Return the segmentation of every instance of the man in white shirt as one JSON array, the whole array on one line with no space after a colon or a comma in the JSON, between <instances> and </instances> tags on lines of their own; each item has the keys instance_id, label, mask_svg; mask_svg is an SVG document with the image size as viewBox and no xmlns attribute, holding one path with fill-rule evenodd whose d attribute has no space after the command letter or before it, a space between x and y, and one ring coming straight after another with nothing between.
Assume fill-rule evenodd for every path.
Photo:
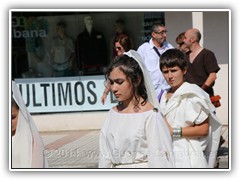
<instances>
[{"instance_id":1,"label":"man in white shirt","mask_svg":"<svg viewBox=\"0 0 240 180\"><path fill-rule=\"evenodd\" d=\"M166 50L174 48L170 43L166 42L167 31L165 25L157 23L153 25L151 29L151 39L147 42L143 43L138 49L137 52L139 53L143 60L150 74L157 96L159 96L162 90L169 88L169 86L165 80L161 72L159 67L160 61L160 57Z\"/></svg>"}]
</instances>

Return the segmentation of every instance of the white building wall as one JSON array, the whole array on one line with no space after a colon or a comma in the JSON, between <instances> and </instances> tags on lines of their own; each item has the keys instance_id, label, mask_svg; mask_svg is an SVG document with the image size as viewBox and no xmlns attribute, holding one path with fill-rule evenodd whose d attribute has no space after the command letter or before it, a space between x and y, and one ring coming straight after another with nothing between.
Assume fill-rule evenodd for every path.
<instances>
[{"instance_id":1,"label":"white building wall","mask_svg":"<svg viewBox=\"0 0 240 180\"><path fill-rule=\"evenodd\" d=\"M229 67L227 64L224 64L220 65L220 70L217 74L217 78L216 82L214 86L214 90L216 95L220 95L221 97L221 101L220 99L221 105L218 109L217 107L217 115L223 124L224 125L228 125L229 117L229 96L229 82L228 77L229 71Z\"/></svg>"}]
</instances>

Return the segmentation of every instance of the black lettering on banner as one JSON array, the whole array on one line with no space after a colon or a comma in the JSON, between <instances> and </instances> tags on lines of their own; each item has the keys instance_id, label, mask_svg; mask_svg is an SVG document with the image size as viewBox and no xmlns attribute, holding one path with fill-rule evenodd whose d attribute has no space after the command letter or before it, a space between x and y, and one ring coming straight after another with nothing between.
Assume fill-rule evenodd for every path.
<instances>
[{"instance_id":1,"label":"black lettering on banner","mask_svg":"<svg viewBox=\"0 0 240 180\"><path fill-rule=\"evenodd\" d=\"M75 101L77 104L78 105L83 105L85 101L85 94L84 87L82 82L76 82L74 88L75 97ZM83 100L79 101L78 96L79 92L81 93L82 97L82 99ZM81 89L82 90L78 91L78 87L79 85Z\"/></svg>"},{"instance_id":2,"label":"black lettering on banner","mask_svg":"<svg viewBox=\"0 0 240 180\"><path fill-rule=\"evenodd\" d=\"M91 81L90 80L87 84L87 88L90 94L92 94L93 98L93 99L92 101L90 97L88 97L88 101L91 105L96 104L97 100L97 97L95 93L90 87L91 84L95 89L96 87L96 86L95 82Z\"/></svg>"},{"instance_id":3,"label":"black lettering on banner","mask_svg":"<svg viewBox=\"0 0 240 180\"><path fill-rule=\"evenodd\" d=\"M29 86L28 89L28 93L26 93L27 100L25 105L27 106L25 107L28 107L30 103L29 96ZM19 90L23 98L22 85L23 84L19 84ZM28 86L28 85L27 84L27 86Z\"/></svg>"},{"instance_id":4,"label":"black lettering on banner","mask_svg":"<svg viewBox=\"0 0 240 180\"><path fill-rule=\"evenodd\" d=\"M33 106L41 106L41 103L37 103L36 101L36 97L35 84L32 84L33 100Z\"/></svg>"},{"instance_id":5,"label":"black lettering on banner","mask_svg":"<svg viewBox=\"0 0 240 180\"><path fill-rule=\"evenodd\" d=\"M40 86L44 88L44 95L43 93L44 98L45 106L48 106L47 91L47 87L51 86L48 84L40 84Z\"/></svg>"},{"instance_id":6,"label":"black lettering on banner","mask_svg":"<svg viewBox=\"0 0 240 180\"><path fill-rule=\"evenodd\" d=\"M56 96L55 89L55 85L56 84L52 83L52 98L53 106L56 106Z\"/></svg>"},{"instance_id":7,"label":"black lettering on banner","mask_svg":"<svg viewBox=\"0 0 240 180\"><path fill-rule=\"evenodd\" d=\"M58 84L59 100L59 105L62 105L61 97L63 97L64 103L64 105L67 105L67 100L69 96L69 104L72 105L72 101L71 90L71 83L66 83L66 88L64 93L64 91L63 84L61 83Z\"/></svg>"},{"instance_id":8,"label":"black lettering on banner","mask_svg":"<svg viewBox=\"0 0 240 180\"><path fill-rule=\"evenodd\" d=\"M22 96L22 85L20 83L18 87L21 94ZM13 93L12 94L13 96Z\"/></svg>"},{"instance_id":9,"label":"black lettering on banner","mask_svg":"<svg viewBox=\"0 0 240 180\"><path fill-rule=\"evenodd\" d=\"M22 85L20 83L18 87L20 92L23 98L22 88ZM13 93L12 94L13 96Z\"/></svg>"}]
</instances>

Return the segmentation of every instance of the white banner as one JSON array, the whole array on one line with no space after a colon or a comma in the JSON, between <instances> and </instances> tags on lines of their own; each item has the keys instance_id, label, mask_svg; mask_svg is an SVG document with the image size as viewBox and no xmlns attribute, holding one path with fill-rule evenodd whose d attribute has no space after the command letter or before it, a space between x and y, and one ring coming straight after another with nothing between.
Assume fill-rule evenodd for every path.
<instances>
[{"instance_id":1,"label":"white banner","mask_svg":"<svg viewBox=\"0 0 240 180\"><path fill-rule=\"evenodd\" d=\"M104 83L105 79L103 75L100 76L91 76L73 77L53 78L19 79L14 80L17 84L28 109L32 113L64 112L85 111L91 111L108 110L116 104L116 100L115 102L114 97L110 92L106 100L105 105L102 105L101 101L101 97L105 88Z\"/></svg>"}]
</instances>

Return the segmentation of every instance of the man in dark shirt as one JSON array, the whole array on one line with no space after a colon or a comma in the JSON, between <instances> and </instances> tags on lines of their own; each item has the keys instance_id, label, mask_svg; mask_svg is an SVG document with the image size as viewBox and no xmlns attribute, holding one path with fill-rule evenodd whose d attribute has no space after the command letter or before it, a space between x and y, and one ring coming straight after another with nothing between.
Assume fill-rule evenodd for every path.
<instances>
[{"instance_id":1,"label":"man in dark shirt","mask_svg":"<svg viewBox=\"0 0 240 180\"><path fill-rule=\"evenodd\" d=\"M198 29L190 29L185 32L185 35L184 42L191 52L187 55L188 69L186 75L186 80L187 82L196 84L199 86L210 95L210 97L214 95L213 87L216 79L217 77L217 73L220 69L218 65L217 60L213 52L205 48L201 47L199 43L201 38L201 35Z\"/></svg>"},{"instance_id":2,"label":"man in dark shirt","mask_svg":"<svg viewBox=\"0 0 240 180\"><path fill-rule=\"evenodd\" d=\"M215 81L217 78L217 72L221 69L218 65L217 60L213 52L205 48L201 47L199 43L201 38L201 34L198 29L192 29L186 30L185 35L184 42L186 46L186 47L190 49L190 53L187 54L187 62L188 67L187 72L185 77L187 82L196 84L201 87L204 91L208 93L210 97L214 96L214 92L213 88ZM224 138L221 136L220 140L219 147L225 142Z\"/></svg>"}]
</instances>

